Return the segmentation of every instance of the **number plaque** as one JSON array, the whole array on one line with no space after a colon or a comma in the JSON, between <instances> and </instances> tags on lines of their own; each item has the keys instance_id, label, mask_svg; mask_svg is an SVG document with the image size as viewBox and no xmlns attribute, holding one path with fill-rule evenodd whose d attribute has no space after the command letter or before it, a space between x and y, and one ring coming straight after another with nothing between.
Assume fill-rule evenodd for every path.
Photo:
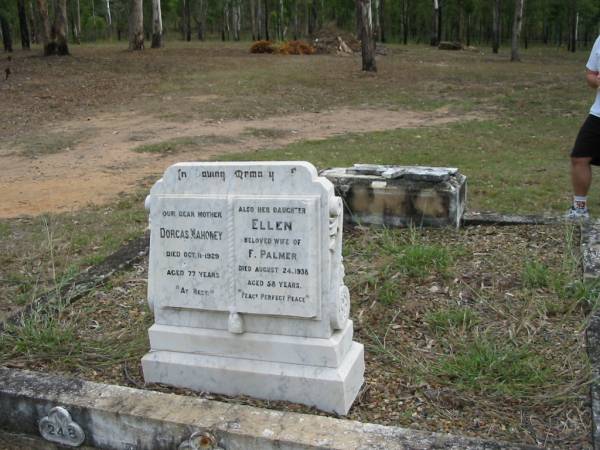
<instances>
[{"instance_id":1,"label":"number plaque","mask_svg":"<svg viewBox=\"0 0 600 450\"><path fill-rule=\"evenodd\" d=\"M73 447L77 447L81 446L85 439L85 433L77 423L73 421L69 413L65 408L59 406L51 409L48 415L40 420L39 425L39 430L42 437L49 441L63 445Z\"/></svg>"}]
</instances>

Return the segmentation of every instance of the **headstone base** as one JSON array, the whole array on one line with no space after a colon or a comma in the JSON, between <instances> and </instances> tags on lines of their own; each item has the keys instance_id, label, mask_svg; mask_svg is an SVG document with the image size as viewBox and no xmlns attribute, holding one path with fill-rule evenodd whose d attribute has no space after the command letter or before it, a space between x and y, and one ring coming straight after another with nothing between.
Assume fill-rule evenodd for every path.
<instances>
[{"instance_id":1,"label":"headstone base","mask_svg":"<svg viewBox=\"0 0 600 450\"><path fill-rule=\"evenodd\" d=\"M321 410L343 415L347 414L363 383L364 365L364 346L353 341L351 347L345 355L342 362L337 368L297 364L283 363L200 354L166 351L152 351L143 357L142 364L145 381L149 383L161 383L184 388L233 396L246 395L267 400L285 400L316 407Z\"/></svg>"}]
</instances>

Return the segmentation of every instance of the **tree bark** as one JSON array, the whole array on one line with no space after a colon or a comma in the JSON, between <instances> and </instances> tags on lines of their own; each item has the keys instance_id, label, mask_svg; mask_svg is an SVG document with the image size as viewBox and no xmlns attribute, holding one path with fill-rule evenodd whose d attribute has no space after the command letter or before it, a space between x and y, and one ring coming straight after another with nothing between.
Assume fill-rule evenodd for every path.
<instances>
[{"instance_id":1,"label":"tree bark","mask_svg":"<svg viewBox=\"0 0 600 450\"><path fill-rule=\"evenodd\" d=\"M109 38L112 38L112 18L111 11L110 0L105 0L106 6L106 19L108 27Z\"/></svg>"},{"instance_id":2,"label":"tree bark","mask_svg":"<svg viewBox=\"0 0 600 450\"><path fill-rule=\"evenodd\" d=\"M264 36L263 29L264 24L262 0L256 0L256 19L257 37L256 35L257 40L262 40L263 36Z\"/></svg>"},{"instance_id":3,"label":"tree bark","mask_svg":"<svg viewBox=\"0 0 600 450\"><path fill-rule=\"evenodd\" d=\"M493 30L492 47L493 53L497 54L499 50L500 42L500 0L493 0L494 2L492 10L493 18L493 22L492 26Z\"/></svg>"},{"instance_id":4,"label":"tree bark","mask_svg":"<svg viewBox=\"0 0 600 450\"><path fill-rule=\"evenodd\" d=\"M56 53L56 46L55 42L51 38L51 34L50 23L48 15L48 6L46 0L36 0L40 17L41 26L39 30L39 37L43 47L44 56L48 56Z\"/></svg>"},{"instance_id":5,"label":"tree bark","mask_svg":"<svg viewBox=\"0 0 600 450\"><path fill-rule=\"evenodd\" d=\"M299 27L298 6L298 0L294 0L293 13L293 17L294 29L293 36L294 40L298 40L299 38Z\"/></svg>"},{"instance_id":6,"label":"tree bark","mask_svg":"<svg viewBox=\"0 0 600 450\"><path fill-rule=\"evenodd\" d=\"M386 42L385 23L385 16L384 12L385 12L384 6L385 4L385 0L380 0L379 7L379 24L380 30L379 38L380 42L384 43Z\"/></svg>"},{"instance_id":7,"label":"tree bark","mask_svg":"<svg viewBox=\"0 0 600 450\"><path fill-rule=\"evenodd\" d=\"M4 50L6 52L13 52L12 39L10 24L4 14L0 14L0 30L2 31L2 35Z\"/></svg>"},{"instance_id":8,"label":"tree bark","mask_svg":"<svg viewBox=\"0 0 600 450\"><path fill-rule=\"evenodd\" d=\"M191 26L191 1L193 0L185 0L185 26L186 34L185 38L187 42L191 42L191 37L192 33Z\"/></svg>"},{"instance_id":9,"label":"tree bark","mask_svg":"<svg viewBox=\"0 0 600 450\"><path fill-rule=\"evenodd\" d=\"M371 4L373 21L373 33L376 40L380 40L380 4L382 0L372 0Z\"/></svg>"},{"instance_id":10,"label":"tree bark","mask_svg":"<svg viewBox=\"0 0 600 450\"><path fill-rule=\"evenodd\" d=\"M439 0L433 0L433 4L432 27L432 33L430 43L431 46L435 46L439 45L440 40L439 35L440 37L440 29L441 27L439 10L440 8Z\"/></svg>"},{"instance_id":11,"label":"tree bark","mask_svg":"<svg viewBox=\"0 0 600 450\"><path fill-rule=\"evenodd\" d=\"M515 0L515 9L514 14L512 34L511 49L511 61L520 61L519 48L519 38L521 33L523 14L524 0Z\"/></svg>"},{"instance_id":12,"label":"tree bark","mask_svg":"<svg viewBox=\"0 0 600 450\"><path fill-rule=\"evenodd\" d=\"M152 30L152 37L151 48L161 48L163 45L163 30L161 8L161 4L160 0L152 0L153 25Z\"/></svg>"},{"instance_id":13,"label":"tree bark","mask_svg":"<svg viewBox=\"0 0 600 450\"><path fill-rule=\"evenodd\" d=\"M241 6L239 0L235 0L231 5L232 12L231 16L232 20L232 25L233 39L236 41L240 41L241 21Z\"/></svg>"},{"instance_id":14,"label":"tree bark","mask_svg":"<svg viewBox=\"0 0 600 450\"><path fill-rule=\"evenodd\" d=\"M362 71L377 72L375 57L375 43L373 37L372 21L371 0L356 0L359 2L361 23L361 31L360 35L361 39L362 63Z\"/></svg>"},{"instance_id":15,"label":"tree bark","mask_svg":"<svg viewBox=\"0 0 600 450\"><path fill-rule=\"evenodd\" d=\"M409 28L409 18L408 14L409 8L409 0L403 0L403 11L402 20L403 40L403 44L407 46L408 40Z\"/></svg>"},{"instance_id":16,"label":"tree bark","mask_svg":"<svg viewBox=\"0 0 600 450\"><path fill-rule=\"evenodd\" d=\"M81 19L80 4L80 0L75 0L75 7L74 24L73 29L74 39L77 44L81 44Z\"/></svg>"},{"instance_id":17,"label":"tree bark","mask_svg":"<svg viewBox=\"0 0 600 450\"><path fill-rule=\"evenodd\" d=\"M18 6L18 11L20 31L21 41L23 51L24 50L30 50L30 36L25 5L25 0L18 0L17 4Z\"/></svg>"},{"instance_id":18,"label":"tree bark","mask_svg":"<svg viewBox=\"0 0 600 450\"><path fill-rule=\"evenodd\" d=\"M570 0L569 11L570 21L569 38L568 47L571 52L576 52L577 46L577 39L578 29L579 15L577 11L577 0Z\"/></svg>"},{"instance_id":19,"label":"tree bark","mask_svg":"<svg viewBox=\"0 0 600 450\"><path fill-rule=\"evenodd\" d=\"M318 27L317 23L318 19L318 13L317 0L312 0L310 6L309 10L308 25L308 34L312 37L316 32Z\"/></svg>"},{"instance_id":20,"label":"tree bark","mask_svg":"<svg viewBox=\"0 0 600 450\"><path fill-rule=\"evenodd\" d=\"M65 55L69 55L68 43L67 38L67 7L66 0L58 0L55 19L54 25L54 29L56 38L56 53L63 56Z\"/></svg>"},{"instance_id":21,"label":"tree bark","mask_svg":"<svg viewBox=\"0 0 600 450\"><path fill-rule=\"evenodd\" d=\"M268 0L264 0L264 23L265 39L268 40L270 39L269 28L269 9Z\"/></svg>"},{"instance_id":22,"label":"tree bark","mask_svg":"<svg viewBox=\"0 0 600 450\"><path fill-rule=\"evenodd\" d=\"M38 43L36 24L35 12L32 0L28 0L27 5L28 10L27 11L28 20L31 40L31 43Z\"/></svg>"},{"instance_id":23,"label":"tree bark","mask_svg":"<svg viewBox=\"0 0 600 450\"><path fill-rule=\"evenodd\" d=\"M143 12L143 5L142 0L130 0L130 8L128 29L129 37L129 50L134 51L143 50L144 48Z\"/></svg>"},{"instance_id":24,"label":"tree bark","mask_svg":"<svg viewBox=\"0 0 600 450\"><path fill-rule=\"evenodd\" d=\"M284 7L283 0L279 0L278 29L279 27L279 38L281 41L285 40L285 36L284 17Z\"/></svg>"},{"instance_id":25,"label":"tree bark","mask_svg":"<svg viewBox=\"0 0 600 450\"><path fill-rule=\"evenodd\" d=\"M249 3L250 9L251 29L252 39L253 41L257 40L256 21L256 1L254 0L250 0Z\"/></svg>"}]
</instances>

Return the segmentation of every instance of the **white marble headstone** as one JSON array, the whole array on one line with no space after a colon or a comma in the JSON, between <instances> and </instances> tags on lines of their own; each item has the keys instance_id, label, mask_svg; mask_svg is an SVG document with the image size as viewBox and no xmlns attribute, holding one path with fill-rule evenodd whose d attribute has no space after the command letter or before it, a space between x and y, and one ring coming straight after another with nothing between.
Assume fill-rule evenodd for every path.
<instances>
[{"instance_id":1,"label":"white marble headstone","mask_svg":"<svg viewBox=\"0 0 600 450\"><path fill-rule=\"evenodd\" d=\"M305 162L181 163L171 166L154 186L145 203L150 213L151 236L148 287L148 298L155 314L155 324L150 330L151 352L143 358L145 380L234 395L245 394L263 398L297 401L342 414L347 412L362 383L364 367L362 345L352 342L352 324L349 320L349 293L343 282L344 272L341 255L342 235L342 206L329 181L318 176L315 167Z\"/></svg>"}]
</instances>

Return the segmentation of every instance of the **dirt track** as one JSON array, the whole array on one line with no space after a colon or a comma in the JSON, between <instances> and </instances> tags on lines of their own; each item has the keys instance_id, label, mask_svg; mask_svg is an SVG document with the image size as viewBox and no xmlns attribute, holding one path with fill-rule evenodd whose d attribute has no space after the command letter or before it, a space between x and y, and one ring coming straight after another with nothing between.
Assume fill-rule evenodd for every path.
<instances>
[{"instance_id":1,"label":"dirt track","mask_svg":"<svg viewBox=\"0 0 600 450\"><path fill-rule=\"evenodd\" d=\"M18 152L5 152L0 159L3 168L0 172L0 190L3 194L0 210L0 219L28 215L37 215L44 212L59 212L79 209L90 203L96 204L108 202L121 192L135 189L141 180L150 175L158 176L171 164L179 161L207 159L222 154L283 146L296 141L321 139L350 132L355 133L435 125L457 121L459 117L449 115L445 109L430 113L373 109L351 109L343 108L316 113L308 113L256 120L194 121L182 123L162 122L151 116L126 113L96 115L88 119L65 122L54 129L62 132L86 136L74 146L58 153L38 155L33 159ZM134 148L142 144L158 143L177 138L204 136L211 139L222 137L232 138L229 143L218 143L195 151L166 155L133 152ZM270 137L251 134L247 130L267 130Z\"/></svg>"}]
</instances>

